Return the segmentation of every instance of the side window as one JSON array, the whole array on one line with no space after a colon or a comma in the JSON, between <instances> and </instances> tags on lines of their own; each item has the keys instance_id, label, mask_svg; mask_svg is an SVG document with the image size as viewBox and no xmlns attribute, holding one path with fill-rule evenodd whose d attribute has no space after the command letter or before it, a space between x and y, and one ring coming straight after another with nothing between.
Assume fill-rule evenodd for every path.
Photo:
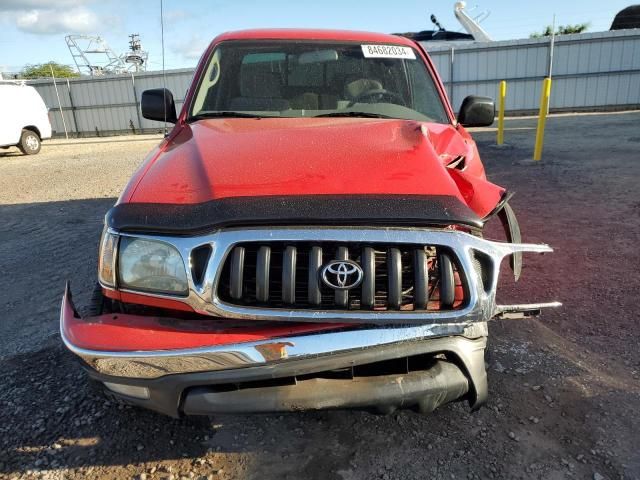
<instances>
[{"instance_id":1,"label":"side window","mask_svg":"<svg viewBox=\"0 0 640 480\"><path fill-rule=\"evenodd\" d=\"M240 70L240 95L244 97L251 97L260 96L258 91L263 89L265 78L279 78L282 84L282 76L286 59L286 53L275 53L249 53L243 57Z\"/></svg>"},{"instance_id":2,"label":"side window","mask_svg":"<svg viewBox=\"0 0 640 480\"><path fill-rule=\"evenodd\" d=\"M286 59L286 54L277 52L270 52L268 53L250 53L244 56L242 61L242 65L262 64L263 68L267 64L271 67L279 67Z\"/></svg>"},{"instance_id":3,"label":"side window","mask_svg":"<svg viewBox=\"0 0 640 480\"><path fill-rule=\"evenodd\" d=\"M323 64L318 62L319 63L296 64L291 67L288 76L288 86L296 87L297 86L303 87L314 86L322 86L324 81L324 68Z\"/></svg>"},{"instance_id":4,"label":"side window","mask_svg":"<svg viewBox=\"0 0 640 480\"><path fill-rule=\"evenodd\" d=\"M407 71L411 86L411 97L413 105L413 109L440 123L448 123L448 118L434 82L424 65L419 61L406 61Z\"/></svg>"}]
</instances>

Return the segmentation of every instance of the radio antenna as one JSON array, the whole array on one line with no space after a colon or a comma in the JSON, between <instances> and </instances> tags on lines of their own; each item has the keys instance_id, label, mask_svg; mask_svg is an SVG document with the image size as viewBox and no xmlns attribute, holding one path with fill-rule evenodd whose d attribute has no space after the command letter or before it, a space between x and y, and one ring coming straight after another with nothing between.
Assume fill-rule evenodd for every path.
<instances>
[{"instance_id":1,"label":"radio antenna","mask_svg":"<svg viewBox=\"0 0 640 480\"><path fill-rule=\"evenodd\" d=\"M163 0L160 0L160 13L161 35L161 45L162 67L163 94L163 102L164 124L164 136L167 137L167 120L166 97L166 84L165 61L164 31L163 3Z\"/></svg>"}]
</instances>

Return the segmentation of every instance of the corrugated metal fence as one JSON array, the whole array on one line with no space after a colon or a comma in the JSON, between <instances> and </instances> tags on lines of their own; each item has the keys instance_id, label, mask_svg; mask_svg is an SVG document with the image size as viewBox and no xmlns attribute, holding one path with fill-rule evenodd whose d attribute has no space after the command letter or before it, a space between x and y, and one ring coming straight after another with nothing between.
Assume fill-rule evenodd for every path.
<instances>
[{"instance_id":1,"label":"corrugated metal fence","mask_svg":"<svg viewBox=\"0 0 640 480\"><path fill-rule=\"evenodd\" d=\"M614 31L560 36L556 37L553 65L553 86L550 104L552 111L640 108L640 29ZM542 79L548 75L550 43L548 38L542 38L431 48L428 42L424 42L446 86L453 105L456 110L466 95L475 94L496 97L498 82L505 79L508 83L506 110L510 112L532 112L537 110ZM140 114L139 103L142 90L163 86L162 72L147 72L133 75L58 80L57 85L63 114L70 134L83 136L160 130L163 124L143 119ZM62 119L52 79L29 81L40 93L52 113L52 127L58 135L64 132ZM179 110L193 74L193 69L169 70L165 75L166 86L173 92Z\"/></svg>"},{"instance_id":2,"label":"corrugated metal fence","mask_svg":"<svg viewBox=\"0 0 640 480\"><path fill-rule=\"evenodd\" d=\"M162 87L166 81L166 86L174 95L177 110L181 108L194 71L190 69L166 71L164 80L161 72L147 72L129 75L106 76L94 78L88 77L76 79L56 79L60 103L68 131L72 135L84 136L107 135L118 133L134 133L157 131L163 128L163 123L152 121L142 118L139 107L141 93L147 89ZM53 80L47 79L28 82L38 90L50 111L53 130L59 135L64 133L64 127Z\"/></svg>"},{"instance_id":3,"label":"corrugated metal fence","mask_svg":"<svg viewBox=\"0 0 640 480\"><path fill-rule=\"evenodd\" d=\"M623 30L558 36L555 41L552 72L553 82L550 103L551 111L568 111L602 109L640 108L640 29ZM548 75L549 69L550 39L546 38L504 41L430 49L427 41L423 43L435 64L455 109L459 108L465 96L473 94L497 97L498 82L506 79L508 87L506 106L508 112L538 111L542 79Z\"/></svg>"}]
</instances>

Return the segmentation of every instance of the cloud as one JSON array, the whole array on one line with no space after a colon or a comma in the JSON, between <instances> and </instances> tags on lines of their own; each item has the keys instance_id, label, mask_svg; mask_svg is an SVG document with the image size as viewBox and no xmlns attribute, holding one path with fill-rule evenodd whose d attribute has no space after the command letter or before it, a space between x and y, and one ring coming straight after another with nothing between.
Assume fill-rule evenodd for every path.
<instances>
[{"instance_id":1,"label":"cloud","mask_svg":"<svg viewBox=\"0 0 640 480\"><path fill-rule=\"evenodd\" d=\"M198 60L208 45L210 40L204 37L193 35L190 39L176 43L171 49L175 54L179 55L186 60Z\"/></svg>"},{"instance_id":2,"label":"cloud","mask_svg":"<svg viewBox=\"0 0 640 480\"><path fill-rule=\"evenodd\" d=\"M31 10L18 13L16 20L16 25L18 29L26 32L38 34L79 33L89 33L97 30L103 24L95 13L82 7L59 11L43 10Z\"/></svg>"},{"instance_id":3,"label":"cloud","mask_svg":"<svg viewBox=\"0 0 640 480\"><path fill-rule=\"evenodd\" d=\"M182 20L188 17L188 13L184 10L170 10L172 11L165 12L164 15L164 20L167 22L177 22Z\"/></svg>"},{"instance_id":4,"label":"cloud","mask_svg":"<svg viewBox=\"0 0 640 480\"><path fill-rule=\"evenodd\" d=\"M63 8L68 7L76 7L82 4L88 3L88 0L54 0L56 1L48 0L0 0L0 11L7 10L19 10L46 9L46 10Z\"/></svg>"},{"instance_id":5,"label":"cloud","mask_svg":"<svg viewBox=\"0 0 640 480\"><path fill-rule=\"evenodd\" d=\"M118 22L116 17L97 14L86 6L91 3L95 3L96 0L0 0L0 20L14 24L17 29L29 33L46 35L66 33L94 33L106 25L113 26Z\"/></svg>"}]
</instances>

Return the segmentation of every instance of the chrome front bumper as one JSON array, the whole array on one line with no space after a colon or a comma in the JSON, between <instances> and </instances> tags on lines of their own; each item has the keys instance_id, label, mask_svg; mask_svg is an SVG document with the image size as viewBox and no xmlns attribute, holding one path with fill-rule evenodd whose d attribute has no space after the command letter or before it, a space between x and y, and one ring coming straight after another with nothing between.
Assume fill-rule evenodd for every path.
<instances>
[{"instance_id":1,"label":"chrome front bumper","mask_svg":"<svg viewBox=\"0 0 640 480\"><path fill-rule=\"evenodd\" d=\"M61 307L61 336L66 347L82 359L91 377L109 387L134 386L148 392L146 398L123 398L128 402L170 415L217 413L243 411L282 411L302 409L376 406L380 409L415 405L423 411L429 411L437 406L465 395L473 409L479 408L487 399L487 382L484 360L487 330L487 323L447 324L390 327L360 326L307 334L285 336L266 340L188 349L129 351L112 351L81 348L72 341L74 325L101 324L104 316L82 319L76 314L67 285ZM239 393L212 393L208 390L216 385L289 378L424 354L445 354L448 362L441 360L433 371L417 372L395 378L383 375L378 382L356 381L352 382L330 381L331 388L343 389L343 395L324 394L320 380L306 382L307 387L294 390L290 387L277 387ZM129 316L133 322L145 317ZM262 396L271 402L256 402Z\"/></svg>"},{"instance_id":2,"label":"chrome front bumper","mask_svg":"<svg viewBox=\"0 0 640 480\"><path fill-rule=\"evenodd\" d=\"M487 331L486 323L475 323L437 324L414 326L382 327L371 326L281 337L258 341L185 349L121 351L111 351L82 348L73 342L73 325L103 323L102 317L80 319L76 314L68 286L62 301L60 318L61 336L66 347L81 358L89 367L102 374L115 377L151 379L174 374L233 370L259 366L276 373L282 365L311 361L318 367L317 371L325 370L338 358L344 359L344 365L352 365L404 356L447 350L452 348L453 353L464 359L470 354L465 349L452 346L445 348L444 343L451 343L448 337L466 340L486 337ZM130 315L133 320L146 318Z\"/></svg>"}]
</instances>

